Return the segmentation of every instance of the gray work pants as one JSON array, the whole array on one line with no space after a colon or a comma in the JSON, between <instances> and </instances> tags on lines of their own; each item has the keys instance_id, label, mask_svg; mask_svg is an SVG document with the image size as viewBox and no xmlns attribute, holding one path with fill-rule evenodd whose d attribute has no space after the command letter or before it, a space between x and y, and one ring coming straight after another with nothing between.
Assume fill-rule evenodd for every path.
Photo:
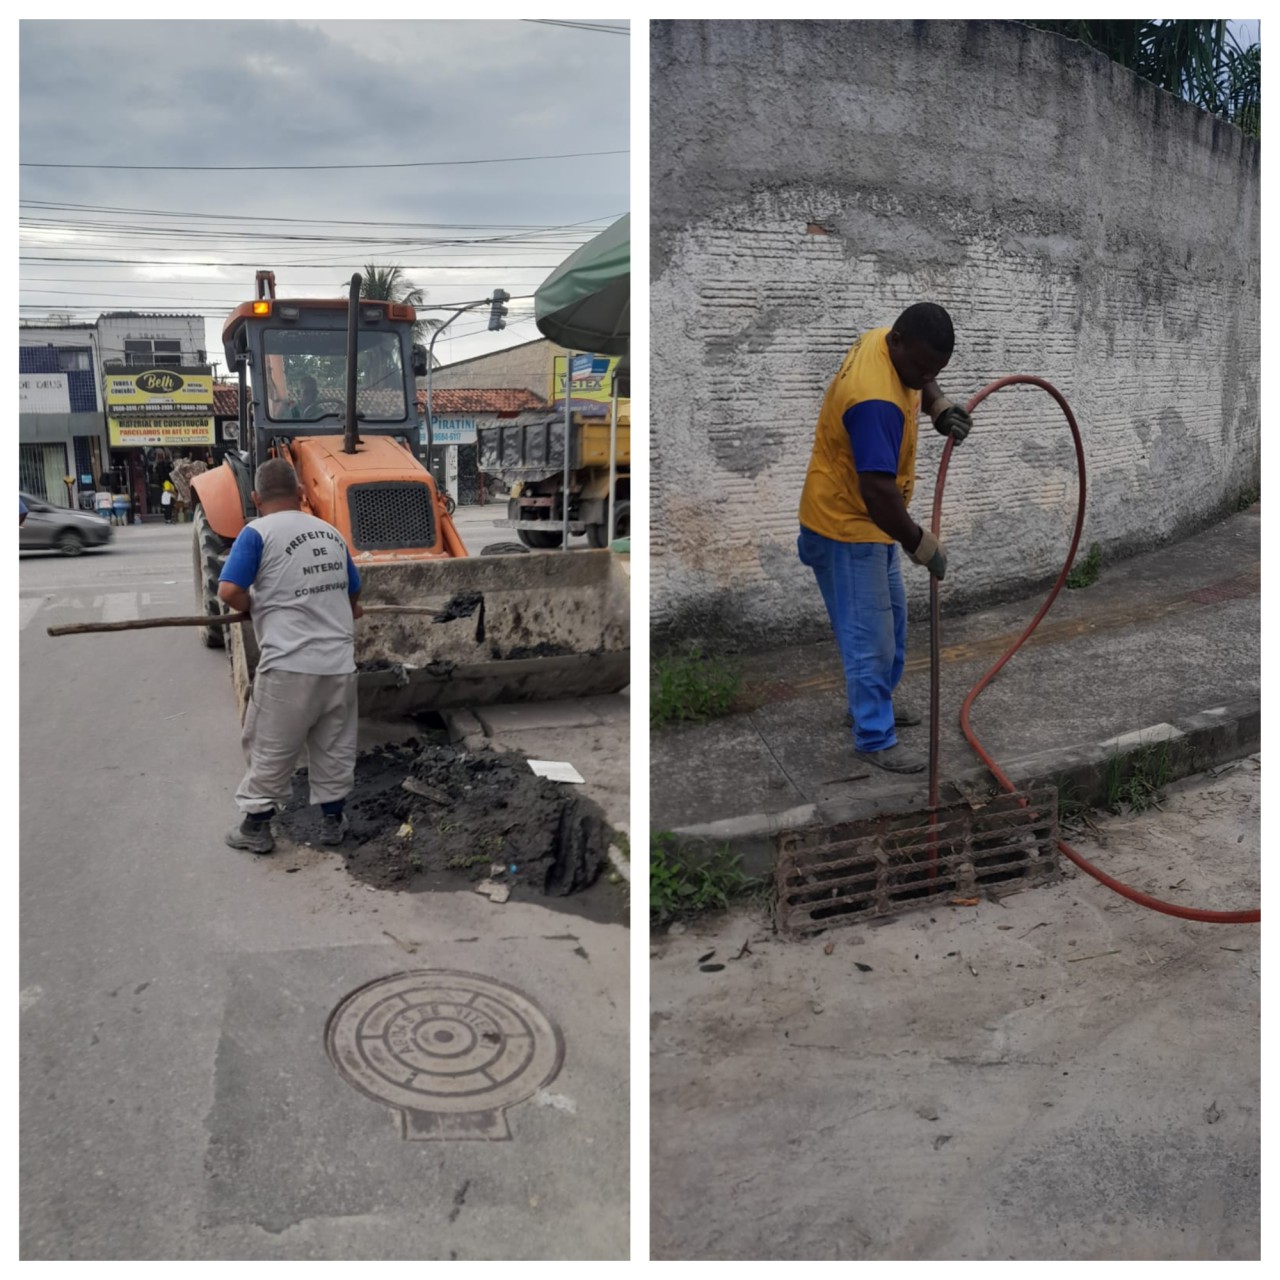
<instances>
[{"instance_id":1,"label":"gray work pants","mask_svg":"<svg viewBox=\"0 0 1280 1280\"><path fill-rule=\"evenodd\" d=\"M317 675L274 669L256 673L242 731L242 744L248 768L235 795L238 806L245 813L285 807L291 797L291 779L302 752L306 751L311 804L345 799L353 787L357 744L357 674Z\"/></svg>"}]
</instances>

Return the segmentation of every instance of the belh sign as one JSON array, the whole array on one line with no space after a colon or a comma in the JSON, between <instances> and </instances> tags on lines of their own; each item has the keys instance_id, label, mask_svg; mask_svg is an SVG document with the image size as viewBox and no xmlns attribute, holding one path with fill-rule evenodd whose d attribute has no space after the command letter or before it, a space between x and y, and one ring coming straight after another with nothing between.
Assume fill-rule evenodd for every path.
<instances>
[{"instance_id":1,"label":"belh sign","mask_svg":"<svg viewBox=\"0 0 1280 1280\"><path fill-rule=\"evenodd\" d=\"M212 445L215 441L214 429L212 377L207 369L189 372L173 368L160 368L144 371L104 371L110 444L114 447L189 446Z\"/></svg>"}]
</instances>

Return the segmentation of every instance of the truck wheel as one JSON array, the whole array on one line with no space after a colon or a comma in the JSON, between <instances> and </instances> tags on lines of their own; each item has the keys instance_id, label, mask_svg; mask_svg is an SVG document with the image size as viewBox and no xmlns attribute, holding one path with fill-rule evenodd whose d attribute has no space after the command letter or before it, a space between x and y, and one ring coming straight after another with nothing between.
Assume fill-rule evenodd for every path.
<instances>
[{"instance_id":1,"label":"truck wheel","mask_svg":"<svg viewBox=\"0 0 1280 1280\"><path fill-rule=\"evenodd\" d=\"M615 539L629 538L630 534L629 507L629 501L622 501L616 505L614 514L615 534Z\"/></svg>"},{"instance_id":2,"label":"truck wheel","mask_svg":"<svg viewBox=\"0 0 1280 1280\"><path fill-rule=\"evenodd\" d=\"M563 532L546 532L539 530L517 529L517 536L524 545L532 549L551 549L558 548L563 545Z\"/></svg>"},{"instance_id":3,"label":"truck wheel","mask_svg":"<svg viewBox=\"0 0 1280 1280\"><path fill-rule=\"evenodd\" d=\"M193 517L194 580L197 608L202 615L216 618L227 611L217 594L219 577L229 549L228 544L211 527L202 506L196 505ZM225 648L225 627L221 626L203 626L197 629L201 642L207 648Z\"/></svg>"},{"instance_id":4,"label":"truck wheel","mask_svg":"<svg viewBox=\"0 0 1280 1280\"><path fill-rule=\"evenodd\" d=\"M629 501L618 502L614 513L615 539L629 538ZM588 525L586 531L589 544L592 548L601 549L608 545L607 522Z\"/></svg>"}]
</instances>

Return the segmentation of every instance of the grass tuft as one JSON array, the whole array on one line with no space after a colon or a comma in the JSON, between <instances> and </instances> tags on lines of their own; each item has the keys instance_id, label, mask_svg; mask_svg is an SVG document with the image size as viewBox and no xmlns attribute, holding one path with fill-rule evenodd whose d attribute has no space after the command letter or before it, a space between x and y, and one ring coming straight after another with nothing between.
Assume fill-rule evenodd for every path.
<instances>
[{"instance_id":1,"label":"grass tuft","mask_svg":"<svg viewBox=\"0 0 1280 1280\"><path fill-rule=\"evenodd\" d=\"M651 664L650 709L651 727L656 728L675 722L706 720L726 713L740 690L742 676L723 660L696 653L660 656Z\"/></svg>"},{"instance_id":2,"label":"grass tuft","mask_svg":"<svg viewBox=\"0 0 1280 1280\"><path fill-rule=\"evenodd\" d=\"M1066 579L1065 585L1069 589L1081 589L1092 585L1099 579L1101 567L1101 551L1098 543L1093 543L1085 559L1076 561Z\"/></svg>"},{"instance_id":3,"label":"grass tuft","mask_svg":"<svg viewBox=\"0 0 1280 1280\"><path fill-rule=\"evenodd\" d=\"M760 892L762 882L741 872L739 855L730 854L727 845L708 856L690 856L671 832L659 832L651 834L649 891L651 927L711 910L726 910L733 901L755 896Z\"/></svg>"}]
</instances>

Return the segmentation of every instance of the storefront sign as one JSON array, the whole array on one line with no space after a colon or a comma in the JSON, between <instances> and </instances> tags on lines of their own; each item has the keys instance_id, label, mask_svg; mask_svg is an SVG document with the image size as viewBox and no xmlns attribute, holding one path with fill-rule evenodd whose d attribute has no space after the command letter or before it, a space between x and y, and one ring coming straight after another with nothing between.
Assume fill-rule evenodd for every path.
<instances>
[{"instance_id":1,"label":"storefront sign","mask_svg":"<svg viewBox=\"0 0 1280 1280\"><path fill-rule=\"evenodd\" d=\"M68 379L65 373L21 374L19 379L20 395L20 413L70 413Z\"/></svg>"},{"instance_id":2,"label":"storefront sign","mask_svg":"<svg viewBox=\"0 0 1280 1280\"><path fill-rule=\"evenodd\" d=\"M212 376L207 372L189 372L169 367L143 371L107 372L105 376L109 439L113 447L189 446L210 445L215 442L213 412Z\"/></svg>"},{"instance_id":3,"label":"storefront sign","mask_svg":"<svg viewBox=\"0 0 1280 1280\"><path fill-rule=\"evenodd\" d=\"M432 444L435 447L450 445L464 445L475 444L477 439L476 422L474 417L433 417ZM425 431L422 431L422 442L425 446Z\"/></svg>"},{"instance_id":4,"label":"storefront sign","mask_svg":"<svg viewBox=\"0 0 1280 1280\"><path fill-rule=\"evenodd\" d=\"M587 355L575 355L573 361L572 399L577 400L587 400L602 403L611 403L613 394L613 377L621 358ZM558 356L554 357L551 396L552 401L563 400L564 392L566 357Z\"/></svg>"}]
</instances>

